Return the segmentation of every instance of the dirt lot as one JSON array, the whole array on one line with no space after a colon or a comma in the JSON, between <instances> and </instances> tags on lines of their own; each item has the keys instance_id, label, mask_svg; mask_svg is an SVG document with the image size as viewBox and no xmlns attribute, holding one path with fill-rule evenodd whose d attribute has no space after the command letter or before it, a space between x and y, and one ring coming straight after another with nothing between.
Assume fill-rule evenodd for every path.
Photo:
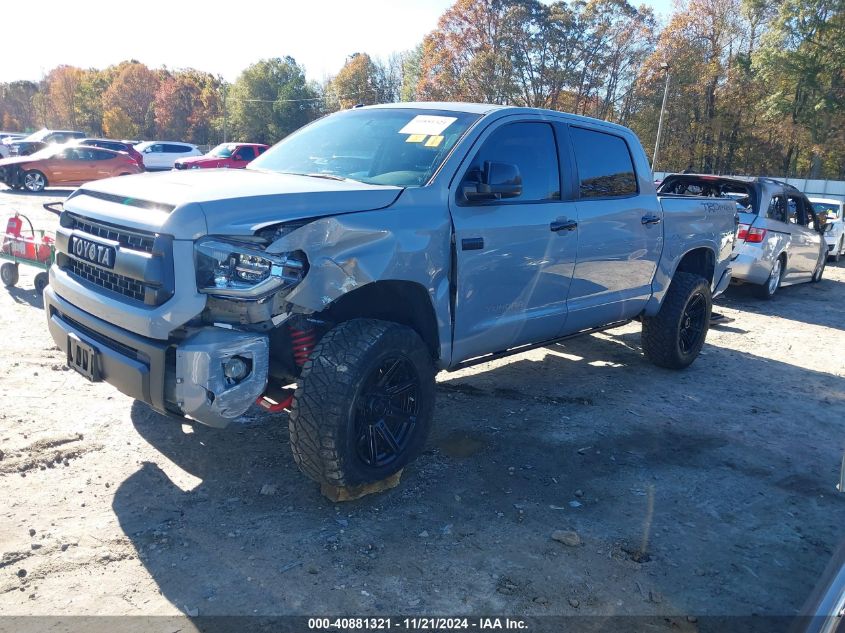
<instances>
[{"instance_id":1,"label":"dirt lot","mask_svg":"<svg viewBox=\"0 0 845 633\"><path fill-rule=\"evenodd\" d=\"M68 370L46 331L41 301L32 288L33 269L21 269L20 287L0 290L3 347L0 353L0 554L0 613L11 615L227 614L505 614L676 615L687 624L686 615L790 615L799 609L845 534L845 497L833 490L845 444L845 265L830 265L823 283L786 288L769 304L732 290L718 308L736 321L711 332L701 358L687 372L675 373L654 368L641 355L636 324L452 374L440 374L435 428L425 454L405 472L399 488L352 503L333 505L295 469L287 443L286 418L256 411L222 432L167 420L102 384L90 384ZM16 209L32 214L39 227L54 228L56 221L39 204L67 194L26 195L0 191L0 220ZM578 544L565 544L550 538L554 530L576 531Z\"/></svg>"}]
</instances>

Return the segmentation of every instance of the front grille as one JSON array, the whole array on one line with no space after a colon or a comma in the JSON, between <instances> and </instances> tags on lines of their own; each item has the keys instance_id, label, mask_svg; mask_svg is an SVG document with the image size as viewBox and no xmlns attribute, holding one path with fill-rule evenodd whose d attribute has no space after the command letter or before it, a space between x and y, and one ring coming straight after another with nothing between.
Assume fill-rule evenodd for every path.
<instances>
[{"instance_id":1,"label":"front grille","mask_svg":"<svg viewBox=\"0 0 845 633\"><path fill-rule=\"evenodd\" d=\"M152 253L155 239L155 234L129 230L121 227L116 227L106 223L96 222L70 214L70 227L104 239L119 242L122 247Z\"/></svg>"},{"instance_id":2,"label":"front grille","mask_svg":"<svg viewBox=\"0 0 845 633\"><path fill-rule=\"evenodd\" d=\"M78 277L106 289L144 303L145 295L145 287L140 281L102 269L73 258L68 258L67 270Z\"/></svg>"}]
</instances>

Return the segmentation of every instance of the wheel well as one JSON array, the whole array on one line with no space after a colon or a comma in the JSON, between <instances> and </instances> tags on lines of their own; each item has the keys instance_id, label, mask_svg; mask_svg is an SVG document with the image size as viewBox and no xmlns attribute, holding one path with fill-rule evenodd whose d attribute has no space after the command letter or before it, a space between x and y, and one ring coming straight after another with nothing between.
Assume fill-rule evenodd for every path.
<instances>
[{"instance_id":1,"label":"wheel well","mask_svg":"<svg viewBox=\"0 0 845 633\"><path fill-rule=\"evenodd\" d=\"M389 280L374 282L363 286L344 295L317 316L335 323L343 322L355 318L374 318L403 324L416 331L430 350L433 358L439 358L440 354L437 318L427 290L420 284L413 282Z\"/></svg>"},{"instance_id":2,"label":"wheel well","mask_svg":"<svg viewBox=\"0 0 845 633\"><path fill-rule=\"evenodd\" d=\"M705 278L712 285L715 268L715 257L713 251L707 248L697 248L688 252L683 256L676 269L676 272L686 272L696 274Z\"/></svg>"}]
</instances>

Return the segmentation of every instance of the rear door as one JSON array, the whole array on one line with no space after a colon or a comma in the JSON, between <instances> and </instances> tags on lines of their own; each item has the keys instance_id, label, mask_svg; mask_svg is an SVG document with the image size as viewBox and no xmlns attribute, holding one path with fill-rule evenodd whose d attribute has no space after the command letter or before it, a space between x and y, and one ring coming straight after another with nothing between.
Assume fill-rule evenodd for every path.
<instances>
[{"instance_id":1,"label":"rear door","mask_svg":"<svg viewBox=\"0 0 845 633\"><path fill-rule=\"evenodd\" d=\"M488 353L554 338L565 321L567 296L574 265L577 242L577 209L567 193L561 194L560 161L568 162L568 155L559 153L553 124L535 119L510 118L493 124L481 135L452 185L450 204L455 236L455 275L453 363ZM464 183L477 179L476 174L490 163L506 163L518 167L522 181L522 194L505 200L469 201L464 197Z\"/></svg>"},{"instance_id":2,"label":"rear door","mask_svg":"<svg viewBox=\"0 0 845 633\"><path fill-rule=\"evenodd\" d=\"M630 318L639 314L651 294L651 285L662 249L663 238L662 211L655 194L641 195L631 150L623 137L602 130L570 125L569 132L576 170L578 230L577 258L569 294L566 330L570 332Z\"/></svg>"}]
</instances>

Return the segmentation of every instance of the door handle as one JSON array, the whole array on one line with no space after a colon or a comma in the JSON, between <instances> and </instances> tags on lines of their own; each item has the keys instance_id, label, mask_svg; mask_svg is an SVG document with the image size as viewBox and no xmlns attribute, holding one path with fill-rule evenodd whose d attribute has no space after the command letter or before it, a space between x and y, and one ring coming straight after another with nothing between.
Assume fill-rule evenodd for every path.
<instances>
[{"instance_id":1,"label":"door handle","mask_svg":"<svg viewBox=\"0 0 845 633\"><path fill-rule=\"evenodd\" d=\"M663 220L659 215L648 214L642 217L641 222L644 225L658 224Z\"/></svg>"},{"instance_id":2,"label":"door handle","mask_svg":"<svg viewBox=\"0 0 845 633\"><path fill-rule=\"evenodd\" d=\"M553 232L568 231L572 231L576 230L578 225L577 221L565 219L563 220L556 220L550 223L550 230Z\"/></svg>"}]
</instances>

